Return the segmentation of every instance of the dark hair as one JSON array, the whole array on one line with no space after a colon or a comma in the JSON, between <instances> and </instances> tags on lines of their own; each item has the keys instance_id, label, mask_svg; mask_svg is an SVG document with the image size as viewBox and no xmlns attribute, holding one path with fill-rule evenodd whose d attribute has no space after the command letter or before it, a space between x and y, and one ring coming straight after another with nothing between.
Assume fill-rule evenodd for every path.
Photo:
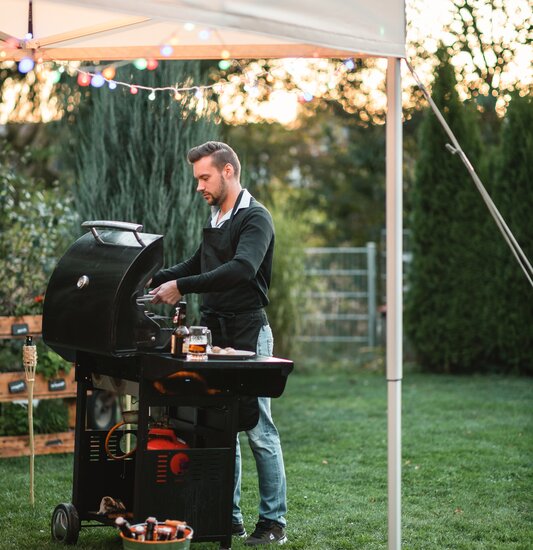
<instances>
[{"instance_id":1,"label":"dark hair","mask_svg":"<svg viewBox=\"0 0 533 550\"><path fill-rule=\"evenodd\" d=\"M193 148L188 152L187 157L188 162L192 164L205 157L211 156L213 164L221 171L228 162L233 166L235 175L237 179L239 179L241 166L237 155L231 147L225 143L216 141L208 141L208 142Z\"/></svg>"}]
</instances>

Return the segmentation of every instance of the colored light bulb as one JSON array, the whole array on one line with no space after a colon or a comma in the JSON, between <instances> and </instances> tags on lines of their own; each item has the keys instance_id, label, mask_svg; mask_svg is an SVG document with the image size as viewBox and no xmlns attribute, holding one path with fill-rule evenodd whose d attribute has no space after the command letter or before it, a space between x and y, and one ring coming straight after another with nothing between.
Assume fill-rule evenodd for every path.
<instances>
[{"instance_id":1,"label":"colored light bulb","mask_svg":"<svg viewBox=\"0 0 533 550\"><path fill-rule=\"evenodd\" d=\"M78 74L77 81L78 85L83 86L88 86L91 82L91 77L90 75L86 73L81 72Z\"/></svg>"},{"instance_id":2,"label":"colored light bulb","mask_svg":"<svg viewBox=\"0 0 533 550\"><path fill-rule=\"evenodd\" d=\"M142 58L141 58L134 61L133 64L138 70L142 70L146 69L147 65L147 63L146 59Z\"/></svg>"},{"instance_id":3,"label":"colored light bulb","mask_svg":"<svg viewBox=\"0 0 533 550\"><path fill-rule=\"evenodd\" d=\"M26 57L22 59L21 59L18 66L18 69L20 73L25 74L32 70L33 69L35 64L32 58Z\"/></svg>"},{"instance_id":4,"label":"colored light bulb","mask_svg":"<svg viewBox=\"0 0 533 550\"><path fill-rule=\"evenodd\" d=\"M160 50L161 54L166 57L168 57L173 53L173 49L172 46L167 44L168 45L163 45Z\"/></svg>"},{"instance_id":5,"label":"colored light bulb","mask_svg":"<svg viewBox=\"0 0 533 550\"><path fill-rule=\"evenodd\" d=\"M109 80L113 79L116 73L116 71L115 67L111 66L108 66L102 70L102 74L104 78Z\"/></svg>"},{"instance_id":6,"label":"colored light bulb","mask_svg":"<svg viewBox=\"0 0 533 550\"><path fill-rule=\"evenodd\" d=\"M100 74L98 73L93 76L91 80L91 85L96 88L99 88L103 86L105 82L105 78Z\"/></svg>"}]
</instances>

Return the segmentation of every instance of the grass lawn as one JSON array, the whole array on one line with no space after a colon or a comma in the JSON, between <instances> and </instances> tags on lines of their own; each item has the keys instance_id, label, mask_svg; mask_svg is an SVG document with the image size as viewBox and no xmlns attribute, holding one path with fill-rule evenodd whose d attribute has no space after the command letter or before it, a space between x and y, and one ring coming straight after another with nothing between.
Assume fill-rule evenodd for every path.
<instances>
[{"instance_id":1,"label":"grass lawn","mask_svg":"<svg viewBox=\"0 0 533 550\"><path fill-rule=\"evenodd\" d=\"M497 376L456 377L405 373L403 387L403 434L402 539L404 549L533 549L533 379ZM340 366L325 372L297 372L290 377L285 395L273 403L273 413L282 437L288 479L289 523L287 549L384 549L387 544L386 385L383 375ZM50 539L50 516L56 504L71 501L72 455L36 457L36 508L31 510L28 503L28 458L0 460L2 487L0 501L0 548L27 549L58 548ZM244 450L243 510L248 531L254 529L257 493L253 461L245 443ZM77 547L81 549L121 548L118 538L112 528L82 529ZM214 549L219 545L195 543L194 550ZM245 548L241 541L235 541L233 549Z\"/></svg>"}]
</instances>

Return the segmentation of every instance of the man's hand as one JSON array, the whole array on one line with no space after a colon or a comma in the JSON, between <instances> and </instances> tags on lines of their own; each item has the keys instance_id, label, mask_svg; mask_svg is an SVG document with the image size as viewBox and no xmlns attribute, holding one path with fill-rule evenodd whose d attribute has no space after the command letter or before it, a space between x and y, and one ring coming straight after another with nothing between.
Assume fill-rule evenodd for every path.
<instances>
[{"instance_id":1,"label":"man's hand","mask_svg":"<svg viewBox=\"0 0 533 550\"><path fill-rule=\"evenodd\" d=\"M182 297L182 295L177 287L176 280L172 280L164 283L158 287L150 291L149 294L154 295L154 297L151 302L155 304L162 303L171 305L175 305Z\"/></svg>"}]
</instances>

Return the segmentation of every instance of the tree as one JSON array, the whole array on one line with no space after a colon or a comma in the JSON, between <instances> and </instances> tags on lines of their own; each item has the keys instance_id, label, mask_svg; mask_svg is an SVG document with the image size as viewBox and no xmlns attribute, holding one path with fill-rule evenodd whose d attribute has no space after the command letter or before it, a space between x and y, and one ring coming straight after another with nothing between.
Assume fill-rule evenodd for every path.
<instances>
[{"instance_id":1,"label":"tree","mask_svg":"<svg viewBox=\"0 0 533 550\"><path fill-rule=\"evenodd\" d=\"M348 114L338 105L332 105L326 110L317 111L313 117L303 118L300 125L290 131L278 124L258 124L230 127L228 131L231 140L242 153L245 163L244 177L254 190L267 198L276 184L289 185L294 191L292 198L307 217L307 221L312 227L310 235L313 245L360 245L370 240L378 240L384 221L385 170L384 155L384 126L362 124L358 116Z\"/></svg>"},{"instance_id":2,"label":"tree","mask_svg":"<svg viewBox=\"0 0 533 550\"><path fill-rule=\"evenodd\" d=\"M525 97L515 94L509 105L502 131L500 154L497 160L493 188L493 200L531 263L533 259L533 228L531 219L533 168L531 162L533 155L533 102L531 97ZM533 311L531 298L533 290L500 233L494 229L492 233L494 249L492 276L490 281L491 305L487 312L492 322L493 331L492 336L496 343L495 360L500 367L527 373L533 373L531 354L533 347Z\"/></svg>"},{"instance_id":3,"label":"tree","mask_svg":"<svg viewBox=\"0 0 533 550\"><path fill-rule=\"evenodd\" d=\"M423 366L435 370L458 370L482 368L488 351L480 329L481 312L485 301L484 285L490 264L487 250L486 223L487 215L482 202L466 170L458 158L449 154L445 147L447 138L437 119L431 112L427 112L420 131L420 153L413 192L413 209L411 223L413 250L413 261L410 272L405 315L407 333ZM474 110L461 103L455 88L455 75L446 52L441 49L441 64L437 67L433 96L435 102L444 113L447 120L469 158L475 161L479 153L479 138L476 128L477 121Z\"/></svg>"},{"instance_id":4,"label":"tree","mask_svg":"<svg viewBox=\"0 0 533 550\"><path fill-rule=\"evenodd\" d=\"M159 93L156 101L150 100L148 93L141 90L137 95L132 95L128 88L120 87L113 91L104 88L93 90L89 98L81 103L81 110L73 129L73 140L77 179L74 188L76 207L82 220L95 219L121 220L143 224L146 233L165 233L165 265L171 265L191 254L199 243L201 228L207 216L207 208L196 190L191 169L186 160L187 151L192 147L210 139L217 139L218 129L214 123L211 114L201 109L194 97L184 96L179 102L169 92ZM204 84L205 77L197 62L180 62L168 61L160 64L156 71L135 72L135 84L154 87L174 82L196 84ZM131 65L117 70L116 80L132 82Z\"/></svg>"}]
</instances>

